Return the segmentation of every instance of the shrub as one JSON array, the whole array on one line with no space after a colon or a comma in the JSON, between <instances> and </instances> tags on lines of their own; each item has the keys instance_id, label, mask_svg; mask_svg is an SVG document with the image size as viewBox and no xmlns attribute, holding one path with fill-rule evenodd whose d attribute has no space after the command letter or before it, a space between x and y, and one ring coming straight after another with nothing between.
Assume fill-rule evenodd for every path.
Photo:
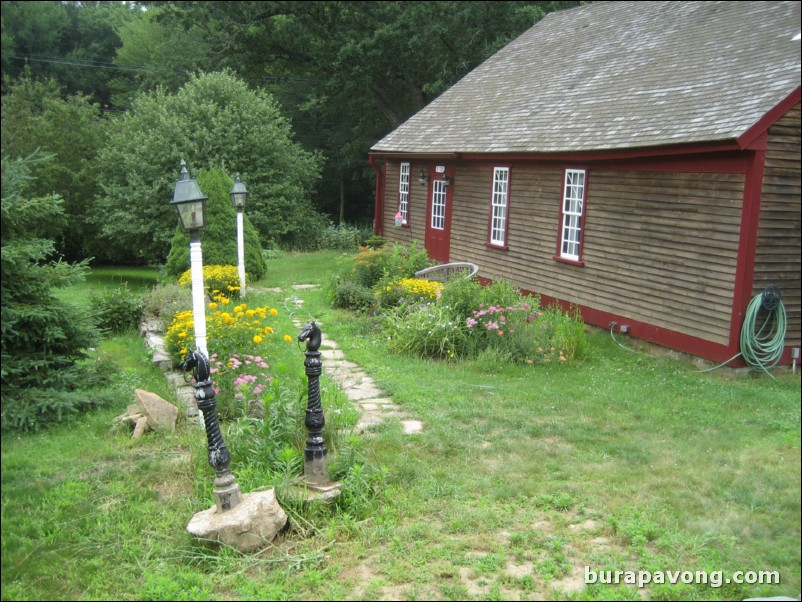
<instances>
[{"instance_id":1,"label":"shrub","mask_svg":"<svg viewBox=\"0 0 802 602\"><path fill-rule=\"evenodd\" d=\"M211 377L216 387L217 401L217 410L221 420L229 420L250 415L259 418L264 417L264 410L261 400L263 392L270 387L273 380L266 359L260 355L242 354L231 354L225 357L214 352L210 358Z\"/></svg>"},{"instance_id":2,"label":"shrub","mask_svg":"<svg viewBox=\"0 0 802 602\"><path fill-rule=\"evenodd\" d=\"M136 329L143 313L143 296L132 293L128 288L127 283L121 285L113 290L105 292L98 297L90 298L90 307L99 327L99 328L113 332L121 332Z\"/></svg>"},{"instance_id":3,"label":"shrub","mask_svg":"<svg viewBox=\"0 0 802 602\"><path fill-rule=\"evenodd\" d=\"M443 284L439 282L413 278L403 278L399 280L383 281L376 285L374 294L379 302L380 306L387 307L395 306L405 301L435 301L440 295L443 289Z\"/></svg>"},{"instance_id":4,"label":"shrub","mask_svg":"<svg viewBox=\"0 0 802 602\"><path fill-rule=\"evenodd\" d=\"M340 281L334 284L334 288L331 294L332 298L332 305L338 308L349 309L360 312L368 311L372 306L375 301L374 293L371 288L349 280Z\"/></svg>"},{"instance_id":5,"label":"shrub","mask_svg":"<svg viewBox=\"0 0 802 602\"><path fill-rule=\"evenodd\" d=\"M423 357L452 359L460 355L465 343L464 327L454 320L449 308L439 303L408 303L394 308L385 313L383 323L389 349L394 352L407 353Z\"/></svg>"},{"instance_id":6,"label":"shrub","mask_svg":"<svg viewBox=\"0 0 802 602\"><path fill-rule=\"evenodd\" d=\"M156 284L143 299L143 313L147 316L157 319L164 325L170 324L176 314L182 311L191 310L192 306L191 290L187 287L172 283Z\"/></svg>"},{"instance_id":7,"label":"shrub","mask_svg":"<svg viewBox=\"0 0 802 602\"><path fill-rule=\"evenodd\" d=\"M211 313L206 320L208 348L221 357L227 357L233 354L243 354L266 355L265 347L276 337L273 318L278 317L278 310L266 306L250 308L244 303L229 308L231 301L226 297L221 295L207 305ZM176 364L181 362L195 340L193 311L189 310L177 313L167 328L164 340L168 351ZM290 343L295 339L289 335L284 335L283 340Z\"/></svg>"},{"instance_id":8,"label":"shrub","mask_svg":"<svg viewBox=\"0 0 802 602\"><path fill-rule=\"evenodd\" d=\"M359 228L344 225L336 226L330 225L319 233L317 247L323 249L338 249L355 251L358 247L360 242L361 234Z\"/></svg>"},{"instance_id":9,"label":"shrub","mask_svg":"<svg viewBox=\"0 0 802 602\"><path fill-rule=\"evenodd\" d=\"M237 266L229 265L203 265L203 274L204 288L212 299L219 295L222 295L229 298L239 297L240 286L238 270ZM179 285L191 288L192 279L191 268L182 273L178 280Z\"/></svg>"}]
</instances>

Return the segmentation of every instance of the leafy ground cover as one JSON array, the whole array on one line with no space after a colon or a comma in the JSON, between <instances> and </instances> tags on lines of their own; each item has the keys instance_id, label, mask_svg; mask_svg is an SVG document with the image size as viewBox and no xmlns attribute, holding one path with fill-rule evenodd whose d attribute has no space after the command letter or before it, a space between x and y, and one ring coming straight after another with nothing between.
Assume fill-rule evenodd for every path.
<instances>
[{"instance_id":1,"label":"leafy ground cover","mask_svg":"<svg viewBox=\"0 0 802 602\"><path fill-rule=\"evenodd\" d=\"M279 320L315 318L324 331L408 412L424 422L424 433L408 436L390 419L346 449L359 452L364 462L351 465L348 510L315 511L291 507L294 528L261 553L247 556L205 547L184 532L191 515L211 505L211 476L205 462L205 440L195 426L181 421L175 435L132 440L124 433L109 430L111 418L126 408L132 388L148 388L170 400L172 395L135 334L108 337L99 351L119 358L119 405L35 435L2 437L2 599L441 599L726 599L800 593L800 376L781 369L774 380L764 375L739 375L725 369L704 373L700 362L629 340L626 352L603 331L590 330L590 355L582 361L515 365L486 354L470 361L431 361L389 352L374 317L329 308L323 289L292 290L290 284L323 283L338 262L338 253L279 256L268 263L268 274L247 302L280 308ZM649 584L642 588L631 585L583 584L586 571L705 571L731 579L737 571L776 571L781 584ZM266 485L254 469L242 470L250 450L239 448L232 469L245 491ZM268 363L285 366L288 380L303 356L290 345ZM246 441L241 421L226 426L230 446ZM324 386L324 406L339 393Z\"/></svg>"}]
</instances>

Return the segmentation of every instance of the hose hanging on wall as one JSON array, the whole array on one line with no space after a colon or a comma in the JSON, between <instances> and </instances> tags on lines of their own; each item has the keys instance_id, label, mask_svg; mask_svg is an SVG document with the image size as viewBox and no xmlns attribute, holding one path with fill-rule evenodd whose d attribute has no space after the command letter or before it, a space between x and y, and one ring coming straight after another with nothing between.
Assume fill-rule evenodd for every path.
<instances>
[{"instance_id":1,"label":"hose hanging on wall","mask_svg":"<svg viewBox=\"0 0 802 602\"><path fill-rule=\"evenodd\" d=\"M747 308L740 336L740 346L741 352L719 365L703 372L715 370L727 364L741 355L748 365L758 367L771 376L768 369L776 365L782 357L787 327L787 320L785 308L782 302L779 287L771 285L760 294L753 297ZM757 322L761 309L765 310L766 314L764 321L756 331Z\"/></svg>"},{"instance_id":2,"label":"hose hanging on wall","mask_svg":"<svg viewBox=\"0 0 802 602\"><path fill-rule=\"evenodd\" d=\"M785 308L782 302L779 288L772 284L761 293L753 298L747 308L740 339L741 353L748 364L752 366L757 366L766 371L778 363L783 353L787 326L787 320ZM757 320L761 309L767 311L766 316L759 329L755 331Z\"/></svg>"}]
</instances>

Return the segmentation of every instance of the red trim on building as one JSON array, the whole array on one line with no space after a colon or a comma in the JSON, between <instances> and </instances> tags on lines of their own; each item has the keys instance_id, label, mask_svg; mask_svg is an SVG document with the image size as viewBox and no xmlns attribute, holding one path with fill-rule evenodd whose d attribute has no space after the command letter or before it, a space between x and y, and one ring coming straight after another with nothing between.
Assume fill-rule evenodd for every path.
<instances>
[{"instance_id":1,"label":"red trim on building","mask_svg":"<svg viewBox=\"0 0 802 602\"><path fill-rule=\"evenodd\" d=\"M730 347L736 354L740 347L740 333L748 305L751 300L754 278L755 258L759 224L762 189L765 161L765 151L758 151L752 154L744 185L744 196L741 217L741 228L735 278L734 293L730 323Z\"/></svg>"}]
</instances>

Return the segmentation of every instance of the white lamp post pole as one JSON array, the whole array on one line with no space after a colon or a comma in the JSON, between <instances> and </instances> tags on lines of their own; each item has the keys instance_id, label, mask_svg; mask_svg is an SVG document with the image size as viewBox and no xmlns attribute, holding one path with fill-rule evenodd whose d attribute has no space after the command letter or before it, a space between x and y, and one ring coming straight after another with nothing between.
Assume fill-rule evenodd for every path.
<instances>
[{"instance_id":1,"label":"white lamp post pole","mask_svg":"<svg viewBox=\"0 0 802 602\"><path fill-rule=\"evenodd\" d=\"M237 233L238 255L238 271L240 286L240 295L244 296L246 287L245 274L244 249L244 223L243 209L239 208L237 211Z\"/></svg>"},{"instance_id":2,"label":"white lamp post pole","mask_svg":"<svg viewBox=\"0 0 802 602\"><path fill-rule=\"evenodd\" d=\"M190 231L190 255L191 281L194 327L196 347L208 358L206 322L205 307L206 303L204 282L202 253L199 229Z\"/></svg>"},{"instance_id":3,"label":"white lamp post pole","mask_svg":"<svg viewBox=\"0 0 802 602\"><path fill-rule=\"evenodd\" d=\"M231 200L237 212L237 234L238 256L238 271L240 287L240 295L244 296L246 287L244 249L244 217L243 215L248 193L244 184L240 179L239 172L238 172L230 193Z\"/></svg>"}]
</instances>

